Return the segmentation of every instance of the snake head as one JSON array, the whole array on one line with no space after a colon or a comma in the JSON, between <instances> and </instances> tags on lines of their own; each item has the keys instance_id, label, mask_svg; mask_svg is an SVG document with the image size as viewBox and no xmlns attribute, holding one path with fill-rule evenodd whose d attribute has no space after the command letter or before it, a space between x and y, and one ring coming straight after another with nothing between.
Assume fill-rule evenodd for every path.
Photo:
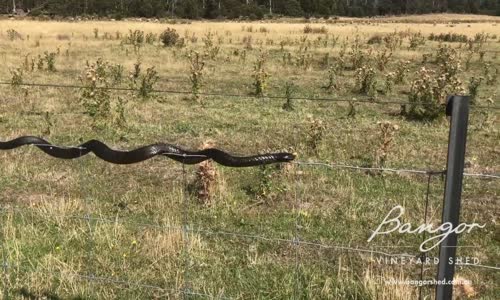
<instances>
[{"instance_id":1,"label":"snake head","mask_svg":"<svg viewBox=\"0 0 500 300\"><path fill-rule=\"evenodd\" d=\"M288 162L292 161L296 158L296 154L294 153L280 153L278 156L278 160L281 162Z\"/></svg>"}]
</instances>

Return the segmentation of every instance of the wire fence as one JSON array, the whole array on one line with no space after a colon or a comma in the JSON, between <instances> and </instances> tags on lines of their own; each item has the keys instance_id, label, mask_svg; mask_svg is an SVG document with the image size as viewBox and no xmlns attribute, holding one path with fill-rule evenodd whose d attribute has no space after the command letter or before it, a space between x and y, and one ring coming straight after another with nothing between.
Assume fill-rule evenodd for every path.
<instances>
[{"instance_id":1,"label":"wire fence","mask_svg":"<svg viewBox=\"0 0 500 300\"><path fill-rule=\"evenodd\" d=\"M86 222L88 234L86 249L86 263L89 267L86 274L81 274L77 272L66 274L87 282L118 285L129 287L134 286L139 288L159 290L167 294L181 294L186 300L190 296L221 299L233 299L225 295L215 295L196 290L191 281L193 275L190 267L194 258L190 252L194 236L199 235L206 237L212 236L239 239L246 239L290 245L294 252L294 281L293 299L301 299L301 267L304 263L300 252L302 247L313 247L325 250L332 250L368 256L381 256L391 258L429 258L428 254L410 246L406 251L392 251L378 247L368 248L311 240L301 236L301 197L296 187L293 191L292 211L294 215L293 227L288 237L267 235L257 232L238 232L230 230L218 230L211 228L206 228L193 225L189 208L192 203L186 191L188 187L188 173L183 163L180 178L183 191L182 196L182 225L172 225L150 222L131 222L117 216L105 216L97 214L91 208L93 199L85 197L87 211L82 215L48 214L48 217L80 220ZM181 288L175 288L117 278L99 276L92 261L96 260L94 231L97 223L122 224L138 228L151 228L161 230L173 230L182 234L183 246L180 256L183 260L182 283ZM426 189L423 205L422 219L426 225L429 217L429 206L432 178L445 175L446 171L439 168L425 170L411 168L394 168L370 167L328 162L315 162L295 161L291 163L299 168L326 168L330 170L370 172L375 173L413 174L425 178ZM8 255L4 240L2 247L3 294L9 299L9 277L11 273L25 266L22 262L7 260ZM323 98L291 97L292 100L361 103L383 105L409 105L411 102L387 100L381 101L370 99L351 100L338 98ZM0 215L12 214L17 215L33 214L33 209L29 208L0 206ZM31 83L24 83L19 86L27 86L47 88L74 89L82 89L86 86L74 85ZM480 180L490 181L500 179L500 174L473 173L465 172L464 176ZM201 96L210 96L226 98L242 98L257 97L252 95L220 93L200 93ZM499 265L492 265L463 263L458 265L465 268L477 268L496 271L500 270ZM73 149L82 151L89 150L81 146L72 146L33 144L33 146L66 149ZM163 90L159 89L151 92L167 94L191 94L191 91L173 90ZM107 90L137 92L134 88L106 87ZM183 158L192 157L206 157L201 155L180 155L176 153L164 153L164 155L177 155ZM425 276L424 267L422 263L419 267L419 276L422 281ZM498 110L498 106L476 106L472 108ZM288 99L284 96L266 96L267 99ZM422 285L419 289L419 299L425 298ZM295 188L301 179L295 173ZM10 82L1 81L0 85L14 85ZM64 274L56 273L51 275L60 277ZM85 168L84 163L80 163L82 172ZM423 242L427 236L423 235Z\"/></svg>"},{"instance_id":2,"label":"wire fence","mask_svg":"<svg viewBox=\"0 0 500 300\"><path fill-rule=\"evenodd\" d=\"M326 250L340 251L344 253L355 253L361 255L378 256L393 258L423 259L429 257L417 249L408 249L402 252L386 250L382 250L378 247L368 248L314 241L302 239L300 235L301 219L300 213L301 199L296 187L293 192L293 210L295 214L293 233L292 237L287 238L256 233L238 232L227 230L216 230L194 226L190 220L189 202L190 198L183 191L183 216L181 225L169 225L157 223L131 222L117 216L110 216L96 215L90 210L91 204L85 205L89 210L83 215L72 215L47 213L47 217L53 219L59 218L80 220L86 222L88 227L87 253L88 265L93 266L95 244L93 231L97 223L124 224L137 228L151 228L161 230L172 230L182 233L184 245L181 255L184 259L183 281L182 288L178 289L141 282L131 281L126 279L100 276L95 268L90 267L87 274L82 274L75 272L64 276L72 276L80 280L104 285L109 284L128 287L157 290L170 295L183 295L183 297L195 296L210 299L233 299L225 295L214 295L195 290L190 281L190 268L193 258L190 253L190 244L195 234L207 237L215 236L236 239L263 241L290 245L295 251L295 289L293 293L293 299L300 299L300 277L301 267L304 263L300 254L300 248L306 246ZM371 168L323 162L297 162L291 163L301 168L326 168L334 170L361 171L373 171L413 174L426 177L425 202L425 207L423 214L424 225L428 220L430 195L432 178L436 176L443 176L445 171L422 170L407 168L402 169L388 168ZM18 262L6 261L7 256L5 246L3 246L4 260L2 266L4 277L4 295L10 295L7 289L9 274L13 272L19 272L19 265L23 265ZM0 215L11 214L28 214L33 213L31 208L17 207L1 207ZM496 271L500 270L500 266L463 263L457 265L461 267L479 268ZM499 175L483 174L463 174L482 180L491 180L500 179ZM183 163L181 180L184 191L188 188L187 171ZM420 280L424 280L424 266L423 263L420 267ZM50 147L71 148L85 150L78 146L70 147L53 145ZM419 286L420 299L424 299L423 286ZM297 187L299 178L296 171L294 176L295 180L294 186ZM52 276L63 276L56 272ZM47 146L42 143L34 146ZM87 197L85 201L91 201Z\"/></svg>"},{"instance_id":3,"label":"wire fence","mask_svg":"<svg viewBox=\"0 0 500 300\"><path fill-rule=\"evenodd\" d=\"M356 99L312 97L291 97L276 95L267 95L263 97L251 94L245 94L210 92L198 92L198 96L206 96L226 98L246 98L282 100L297 100L323 102L340 102L356 104L396 105L411 105L412 103L408 101L403 101L387 99L382 101L374 99L373 97L366 97L360 100L358 96ZM19 83L15 84L7 81L0 81L0 85L37 87L46 88L71 89L84 89L88 87L81 85L45 83ZM152 89L150 93L163 94L171 94L190 95L194 92L186 90L158 89ZM138 92L139 90L135 88L117 87L94 87L97 89L116 91L123 91ZM499 110L500 106L488 105L475 105L471 108L476 109Z\"/></svg>"}]
</instances>

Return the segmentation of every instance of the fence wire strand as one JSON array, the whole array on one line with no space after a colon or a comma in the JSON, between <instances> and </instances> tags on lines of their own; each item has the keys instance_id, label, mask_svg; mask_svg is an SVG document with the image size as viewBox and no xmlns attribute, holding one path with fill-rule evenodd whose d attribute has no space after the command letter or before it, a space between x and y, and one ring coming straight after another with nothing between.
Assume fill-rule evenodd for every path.
<instances>
[{"instance_id":1,"label":"fence wire strand","mask_svg":"<svg viewBox=\"0 0 500 300\"><path fill-rule=\"evenodd\" d=\"M288 98L285 96L269 95L264 97L267 99L290 100L317 101L315 102L335 102L358 103L372 104L387 105L387 104L394 105L409 105L413 103L407 101L389 100L381 101L377 101L369 98L356 100L343 98L297 97L292 97ZM6 81L0 81L0 85L12 85L50 88L69 89L85 89L86 87L81 85L69 84L39 83L24 83L16 84ZM199 96L210 96L226 98L254 98L258 99L261 97L254 95L238 94L234 94L215 92L199 92ZM192 91L183 90L153 89L151 93L170 94L180 94L184 95L188 94L192 94ZM114 91L127 91L138 92L138 89L121 87L95 87L98 89L102 89ZM500 110L500 106L483 106L475 105L471 108L482 109Z\"/></svg>"},{"instance_id":2,"label":"fence wire strand","mask_svg":"<svg viewBox=\"0 0 500 300\"><path fill-rule=\"evenodd\" d=\"M344 164L338 164L326 162L312 162L296 161L292 161L291 164L324 167L332 169L348 169L362 171L376 171L383 172L404 173L421 174L425 175L432 174L445 174L446 170L439 171L433 170L423 170L403 168L402 169L394 168L367 167ZM40 144L30 144L31 146L42 147L65 149L87 150L87 148L80 146L72 146ZM462 175L469 177L474 177L488 179L500 179L500 174L492 174L470 173L465 173ZM208 158L206 155L191 155L175 153L162 153L163 157L168 155L189 158L187 157Z\"/></svg>"}]
</instances>

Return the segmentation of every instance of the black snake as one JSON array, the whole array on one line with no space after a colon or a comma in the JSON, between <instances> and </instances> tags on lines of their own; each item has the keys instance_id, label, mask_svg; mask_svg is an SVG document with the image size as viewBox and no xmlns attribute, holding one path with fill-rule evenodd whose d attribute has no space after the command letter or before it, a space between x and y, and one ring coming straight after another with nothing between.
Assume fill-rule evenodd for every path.
<instances>
[{"instance_id":1,"label":"black snake","mask_svg":"<svg viewBox=\"0 0 500 300\"><path fill-rule=\"evenodd\" d=\"M138 163L159 155L164 155L178 162L191 165L196 164L211 159L222 165L230 167L249 167L284 162L289 162L295 159L295 155L291 153L273 153L243 157L233 156L221 150L213 148L196 151L185 150L172 144L162 143L158 143L146 146L130 151L124 151L114 150L110 148L104 143L97 140L91 140L76 147L64 147L56 146L41 138L32 136L24 136L5 142L0 142L0 150L11 150L26 145L34 145L47 154L54 157L62 159L73 159L81 157L91 152L101 159L114 164L131 164Z\"/></svg>"}]
</instances>

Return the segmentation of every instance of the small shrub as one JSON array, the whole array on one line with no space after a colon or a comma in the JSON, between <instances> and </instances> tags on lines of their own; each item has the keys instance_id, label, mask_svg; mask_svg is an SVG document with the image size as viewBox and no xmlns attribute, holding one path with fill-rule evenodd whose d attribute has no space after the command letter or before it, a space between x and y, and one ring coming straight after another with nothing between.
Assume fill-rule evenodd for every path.
<instances>
[{"instance_id":1,"label":"small shrub","mask_svg":"<svg viewBox=\"0 0 500 300\"><path fill-rule=\"evenodd\" d=\"M248 35L248 36L243 37L242 42L244 44L244 48L247 50L251 50L253 49L252 42L253 39L252 36Z\"/></svg>"},{"instance_id":2,"label":"small shrub","mask_svg":"<svg viewBox=\"0 0 500 300\"><path fill-rule=\"evenodd\" d=\"M7 31L7 35L10 41L20 40L24 40L22 35L20 33L13 29L8 29Z\"/></svg>"},{"instance_id":3,"label":"small shrub","mask_svg":"<svg viewBox=\"0 0 500 300\"><path fill-rule=\"evenodd\" d=\"M93 126L97 128L101 128L106 125L111 113L111 98L105 76L102 71L104 68L104 63L99 59L94 65L87 65L84 75L81 79L84 86L81 92L80 100L87 114L93 118Z\"/></svg>"},{"instance_id":4,"label":"small shrub","mask_svg":"<svg viewBox=\"0 0 500 300\"><path fill-rule=\"evenodd\" d=\"M425 44L426 40L422 33L418 32L418 33L411 34L409 37L409 49L413 49L411 50L417 49L417 47Z\"/></svg>"},{"instance_id":5,"label":"small shrub","mask_svg":"<svg viewBox=\"0 0 500 300\"><path fill-rule=\"evenodd\" d=\"M367 43L370 45L377 44L381 44L383 43L383 39L382 35L378 34L375 34L368 39Z\"/></svg>"},{"instance_id":6,"label":"small shrub","mask_svg":"<svg viewBox=\"0 0 500 300\"><path fill-rule=\"evenodd\" d=\"M43 70L44 66L44 59L40 56L42 55L38 55L37 58L37 69L39 70Z\"/></svg>"},{"instance_id":7,"label":"small shrub","mask_svg":"<svg viewBox=\"0 0 500 300\"><path fill-rule=\"evenodd\" d=\"M357 102L356 98L353 98L352 101L350 101L348 102L349 106L349 110L347 116L350 118L355 118L357 112L356 109L356 102Z\"/></svg>"},{"instance_id":8,"label":"small shrub","mask_svg":"<svg viewBox=\"0 0 500 300\"><path fill-rule=\"evenodd\" d=\"M384 71L390 60L393 54L389 49L385 48L377 53L375 57L377 66L380 71Z\"/></svg>"},{"instance_id":9,"label":"small shrub","mask_svg":"<svg viewBox=\"0 0 500 300\"><path fill-rule=\"evenodd\" d=\"M171 28L167 28L166 30L162 32L160 36L160 40L164 47L171 47L175 46L178 42L180 37L176 30Z\"/></svg>"},{"instance_id":10,"label":"small shrub","mask_svg":"<svg viewBox=\"0 0 500 300\"><path fill-rule=\"evenodd\" d=\"M203 79L205 63L203 59L198 52L192 52L188 57L190 61L190 76L189 78L191 82L191 89L193 96L194 100L201 102L199 94L201 88L203 84Z\"/></svg>"},{"instance_id":11,"label":"small shrub","mask_svg":"<svg viewBox=\"0 0 500 300\"><path fill-rule=\"evenodd\" d=\"M284 103L282 108L286 111L293 111L294 109L293 99L292 96L294 88L294 87L293 83L289 82L287 82L285 86L285 92L286 102Z\"/></svg>"},{"instance_id":12,"label":"small shrub","mask_svg":"<svg viewBox=\"0 0 500 300\"><path fill-rule=\"evenodd\" d=\"M355 41L352 46L350 52L351 59L352 65L352 69L355 70L361 68L364 64L366 60L365 51L364 53L361 47L360 40L359 36L356 36Z\"/></svg>"},{"instance_id":13,"label":"small shrub","mask_svg":"<svg viewBox=\"0 0 500 300\"><path fill-rule=\"evenodd\" d=\"M407 114L409 118L424 120L433 120L444 115L445 111L444 108L444 104L446 93L446 87L443 81L439 81L435 71L422 68L417 74L418 79L413 82L410 89L409 97L410 107Z\"/></svg>"},{"instance_id":14,"label":"small shrub","mask_svg":"<svg viewBox=\"0 0 500 300\"><path fill-rule=\"evenodd\" d=\"M127 101L123 98L122 97L118 97L117 99L116 106L114 110L114 123L120 128L125 128L127 127L126 114L126 105Z\"/></svg>"},{"instance_id":15,"label":"small shrub","mask_svg":"<svg viewBox=\"0 0 500 300\"><path fill-rule=\"evenodd\" d=\"M468 93L470 97L471 100L471 104L475 104L477 99L479 95L479 88L483 80L483 78L481 77L472 77L469 82L468 89Z\"/></svg>"},{"instance_id":16,"label":"small shrub","mask_svg":"<svg viewBox=\"0 0 500 300\"><path fill-rule=\"evenodd\" d=\"M17 68L13 70L10 70L11 76L11 82L12 86L16 88L23 84L23 72L22 68Z\"/></svg>"},{"instance_id":17,"label":"small shrub","mask_svg":"<svg viewBox=\"0 0 500 300\"><path fill-rule=\"evenodd\" d=\"M311 27L310 25L306 25L303 30L304 34L326 34L328 33L328 29L324 26L320 27Z\"/></svg>"},{"instance_id":18,"label":"small shrub","mask_svg":"<svg viewBox=\"0 0 500 300\"><path fill-rule=\"evenodd\" d=\"M123 75L124 69L123 65L119 64L115 64L117 65L113 65L109 66L109 71L112 82L113 85L117 85L121 83L123 79Z\"/></svg>"},{"instance_id":19,"label":"small shrub","mask_svg":"<svg viewBox=\"0 0 500 300\"><path fill-rule=\"evenodd\" d=\"M43 132L44 137L45 136L49 136L51 134L51 130L53 126L52 115L53 114L47 111L46 111L44 115L44 122L45 128Z\"/></svg>"},{"instance_id":20,"label":"small shrub","mask_svg":"<svg viewBox=\"0 0 500 300\"><path fill-rule=\"evenodd\" d=\"M307 140L306 138L308 148L313 154L318 155L320 145L323 140L325 131L326 131L326 126L323 122L322 120L316 119L311 116L308 116L308 120L309 126L307 132Z\"/></svg>"},{"instance_id":21,"label":"small shrub","mask_svg":"<svg viewBox=\"0 0 500 300\"><path fill-rule=\"evenodd\" d=\"M158 80L159 78L158 74L154 67L149 67L151 68L146 69L146 73L141 78L139 86L138 95L144 99L146 99L150 97L152 92L154 91L154 86Z\"/></svg>"},{"instance_id":22,"label":"small shrub","mask_svg":"<svg viewBox=\"0 0 500 300\"><path fill-rule=\"evenodd\" d=\"M456 42L467 43L469 40L467 36L463 34L453 33L445 33L437 34L431 33L428 38L428 39L432 41L451 42Z\"/></svg>"},{"instance_id":23,"label":"small shrub","mask_svg":"<svg viewBox=\"0 0 500 300\"><path fill-rule=\"evenodd\" d=\"M144 31L138 30L129 30L129 32L124 38L122 42L125 44L128 44L133 45L135 54L136 53L140 53L139 52L145 41L145 36Z\"/></svg>"},{"instance_id":24,"label":"small shrub","mask_svg":"<svg viewBox=\"0 0 500 300\"><path fill-rule=\"evenodd\" d=\"M356 70L355 79L356 77L356 91L362 94L371 96L375 96L377 92L376 89L376 74L374 68L364 66Z\"/></svg>"},{"instance_id":25,"label":"small shrub","mask_svg":"<svg viewBox=\"0 0 500 300\"><path fill-rule=\"evenodd\" d=\"M215 165L213 161L208 160L199 164L197 168L196 174L196 178L194 184L196 191L196 195L201 204L208 206L212 205L215 197L217 187L218 177L218 173ZM205 149L213 147L213 143L209 141L203 144L202 149Z\"/></svg>"},{"instance_id":26,"label":"small shrub","mask_svg":"<svg viewBox=\"0 0 500 300\"><path fill-rule=\"evenodd\" d=\"M395 134L399 131L399 126L395 125L388 121L384 121L382 122L377 122L378 127L379 126L381 134L380 138L381 138L380 144L378 148L375 153L375 159L376 167L383 167L387 159L387 156L390 150L391 145L393 142Z\"/></svg>"},{"instance_id":27,"label":"small shrub","mask_svg":"<svg viewBox=\"0 0 500 300\"><path fill-rule=\"evenodd\" d=\"M337 75L337 71L335 67L333 66L331 66L328 71L328 81L327 85L323 87L328 93L333 93L333 92L338 90L337 80L336 79Z\"/></svg>"},{"instance_id":28,"label":"small shrub","mask_svg":"<svg viewBox=\"0 0 500 300\"><path fill-rule=\"evenodd\" d=\"M56 52L49 52L45 51L44 54L44 59L47 66L47 70L51 72L55 72L56 70L55 65L55 61L57 54Z\"/></svg>"},{"instance_id":29,"label":"small shrub","mask_svg":"<svg viewBox=\"0 0 500 300\"><path fill-rule=\"evenodd\" d=\"M264 96L267 85L267 80L269 76L265 69L265 65L267 58L267 57L266 53L262 52L258 58L254 66L254 71L252 76L254 80L253 87L254 85L254 95L259 96L257 97L262 97Z\"/></svg>"},{"instance_id":30,"label":"small shrub","mask_svg":"<svg viewBox=\"0 0 500 300\"><path fill-rule=\"evenodd\" d=\"M154 44L157 40L157 35L153 33L148 33L145 38L145 42L148 44Z\"/></svg>"},{"instance_id":31,"label":"small shrub","mask_svg":"<svg viewBox=\"0 0 500 300\"><path fill-rule=\"evenodd\" d=\"M395 73L395 78L394 82L397 84L401 84L405 83L407 74L410 72L409 67L411 63L410 61L406 61L404 62L400 62L397 67Z\"/></svg>"},{"instance_id":32,"label":"small shrub","mask_svg":"<svg viewBox=\"0 0 500 300\"><path fill-rule=\"evenodd\" d=\"M385 94L387 95L392 93L396 78L396 73L394 72L390 72L386 74L385 79Z\"/></svg>"}]
</instances>

